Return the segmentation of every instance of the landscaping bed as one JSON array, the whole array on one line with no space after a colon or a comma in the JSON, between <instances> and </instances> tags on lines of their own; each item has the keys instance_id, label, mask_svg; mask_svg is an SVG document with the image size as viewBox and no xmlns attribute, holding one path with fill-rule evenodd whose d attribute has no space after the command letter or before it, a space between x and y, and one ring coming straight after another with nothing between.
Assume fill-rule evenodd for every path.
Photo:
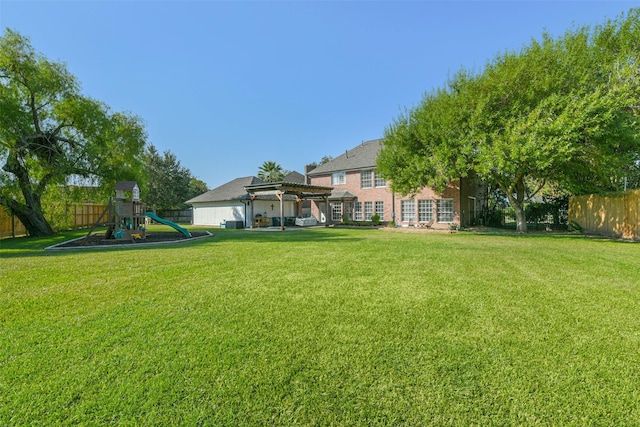
<instances>
[{"instance_id":1,"label":"landscaping bed","mask_svg":"<svg viewBox=\"0 0 640 427\"><path fill-rule=\"evenodd\" d=\"M204 237L211 235L208 231L191 231L192 237L189 238L178 232L168 232L146 232L146 238L142 240L120 239L105 239L105 233L96 233L82 238L71 240L55 246L57 249L62 248L87 247L125 245L135 245L174 242L178 242Z\"/></svg>"}]
</instances>

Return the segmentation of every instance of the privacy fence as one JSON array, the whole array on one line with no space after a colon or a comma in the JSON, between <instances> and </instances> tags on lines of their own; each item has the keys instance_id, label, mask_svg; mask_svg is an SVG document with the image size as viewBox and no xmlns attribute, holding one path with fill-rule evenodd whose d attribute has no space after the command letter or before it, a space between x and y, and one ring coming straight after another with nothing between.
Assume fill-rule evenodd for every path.
<instances>
[{"instance_id":1,"label":"privacy fence","mask_svg":"<svg viewBox=\"0 0 640 427\"><path fill-rule=\"evenodd\" d=\"M601 195L595 194L571 197L569 203L569 223L572 227L577 228L586 233L618 238L640 240L639 230L640 190L632 190L630 191L605 194Z\"/></svg>"},{"instance_id":2,"label":"privacy fence","mask_svg":"<svg viewBox=\"0 0 640 427\"><path fill-rule=\"evenodd\" d=\"M96 223L108 205L87 203L85 204L72 204L67 206L62 213L57 212L55 221L57 229L73 229L86 228L90 227ZM0 238L26 236L27 232L25 227L16 216L12 215L4 208L0 206Z\"/></svg>"},{"instance_id":3,"label":"privacy fence","mask_svg":"<svg viewBox=\"0 0 640 427\"><path fill-rule=\"evenodd\" d=\"M18 218L8 212L4 207L0 206L0 238L13 237L23 236L27 234L26 229L22 223L20 222Z\"/></svg>"}]
</instances>

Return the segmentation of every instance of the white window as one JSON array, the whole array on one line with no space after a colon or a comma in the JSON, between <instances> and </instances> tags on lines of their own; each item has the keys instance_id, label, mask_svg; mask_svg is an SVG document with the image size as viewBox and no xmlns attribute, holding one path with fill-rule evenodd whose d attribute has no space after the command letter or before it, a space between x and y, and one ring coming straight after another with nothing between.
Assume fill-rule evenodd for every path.
<instances>
[{"instance_id":1,"label":"white window","mask_svg":"<svg viewBox=\"0 0 640 427\"><path fill-rule=\"evenodd\" d=\"M354 202L354 220L357 221L361 221L362 219L362 202L356 201L358 202Z\"/></svg>"},{"instance_id":2,"label":"white window","mask_svg":"<svg viewBox=\"0 0 640 427\"><path fill-rule=\"evenodd\" d=\"M454 203L453 199L442 199L437 201L437 216L438 222L453 222L454 218Z\"/></svg>"},{"instance_id":3,"label":"white window","mask_svg":"<svg viewBox=\"0 0 640 427\"><path fill-rule=\"evenodd\" d=\"M373 202L369 201L365 201L364 204L364 217L365 221L370 221L373 214Z\"/></svg>"},{"instance_id":4,"label":"white window","mask_svg":"<svg viewBox=\"0 0 640 427\"><path fill-rule=\"evenodd\" d=\"M342 185L346 184L346 172L342 171L344 172L337 172L332 174L332 185Z\"/></svg>"},{"instance_id":5,"label":"white window","mask_svg":"<svg viewBox=\"0 0 640 427\"><path fill-rule=\"evenodd\" d=\"M420 222L430 222L433 218L434 208L433 199L428 199L424 200L418 200L418 217Z\"/></svg>"},{"instance_id":6,"label":"white window","mask_svg":"<svg viewBox=\"0 0 640 427\"><path fill-rule=\"evenodd\" d=\"M384 201L376 201L375 204L375 214L379 216L380 221L384 220Z\"/></svg>"},{"instance_id":7,"label":"white window","mask_svg":"<svg viewBox=\"0 0 640 427\"><path fill-rule=\"evenodd\" d=\"M361 188L371 188L372 186L372 171L370 170L365 170L361 172Z\"/></svg>"},{"instance_id":8,"label":"white window","mask_svg":"<svg viewBox=\"0 0 640 427\"><path fill-rule=\"evenodd\" d=\"M375 174L375 187L386 187L386 180L380 176L379 176L377 172Z\"/></svg>"},{"instance_id":9,"label":"white window","mask_svg":"<svg viewBox=\"0 0 640 427\"><path fill-rule=\"evenodd\" d=\"M331 206L331 218L333 222L340 222L342 219L342 203L332 203Z\"/></svg>"},{"instance_id":10,"label":"white window","mask_svg":"<svg viewBox=\"0 0 640 427\"><path fill-rule=\"evenodd\" d=\"M401 221L406 222L415 221L416 212L415 211L415 200L411 199L412 200L401 200Z\"/></svg>"}]
</instances>

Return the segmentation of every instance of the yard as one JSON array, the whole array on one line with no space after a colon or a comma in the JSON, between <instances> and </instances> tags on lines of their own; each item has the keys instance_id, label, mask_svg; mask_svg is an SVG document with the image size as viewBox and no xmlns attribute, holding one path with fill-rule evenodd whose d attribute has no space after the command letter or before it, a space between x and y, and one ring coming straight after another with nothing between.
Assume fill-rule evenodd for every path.
<instances>
[{"instance_id":1,"label":"yard","mask_svg":"<svg viewBox=\"0 0 640 427\"><path fill-rule=\"evenodd\" d=\"M640 245L578 236L397 233L382 230L311 229L285 233L261 233L244 230L214 230L212 238L157 247L46 252L42 248L83 232L45 239L0 240L0 425L308 425L639 425L640 417Z\"/></svg>"}]
</instances>

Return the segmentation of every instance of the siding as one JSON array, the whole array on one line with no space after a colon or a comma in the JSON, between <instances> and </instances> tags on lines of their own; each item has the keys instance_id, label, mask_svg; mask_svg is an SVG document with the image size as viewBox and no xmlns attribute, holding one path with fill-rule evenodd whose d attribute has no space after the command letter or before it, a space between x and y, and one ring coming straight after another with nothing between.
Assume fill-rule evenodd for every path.
<instances>
[{"instance_id":1,"label":"siding","mask_svg":"<svg viewBox=\"0 0 640 427\"><path fill-rule=\"evenodd\" d=\"M232 203L228 202L212 202L208 203L193 203L193 224L201 226L219 226L219 224L225 220L245 221L245 205L241 202Z\"/></svg>"}]
</instances>

